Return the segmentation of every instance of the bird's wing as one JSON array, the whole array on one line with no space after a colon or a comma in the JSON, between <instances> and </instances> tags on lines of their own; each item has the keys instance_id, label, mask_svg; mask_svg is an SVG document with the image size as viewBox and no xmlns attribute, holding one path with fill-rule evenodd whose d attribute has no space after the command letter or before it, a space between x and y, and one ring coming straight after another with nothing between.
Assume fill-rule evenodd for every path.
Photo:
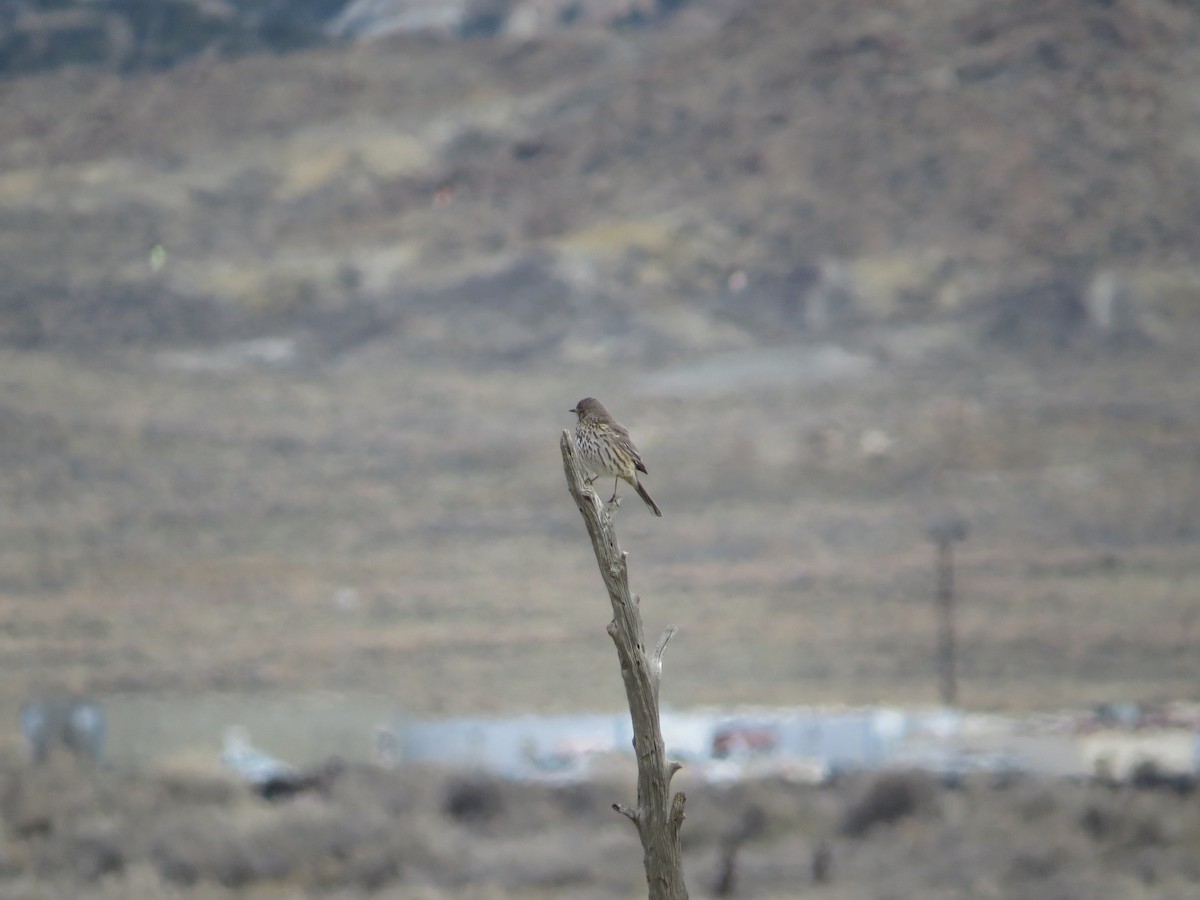
<instances>
[{"instance_id":1,"label":"bird's wing","mask_svg":"<svg viewBox=\"0 0 1200 900\"><path fill-rule=\"evenodd\" d=\"M624 426L618 423L613 423L613 430L617 436L617 443L620 448L630 456L634 463L636 469L644 473L648 471L637 449L634 444L628 431Z\"/></svg>"}]
</instances>

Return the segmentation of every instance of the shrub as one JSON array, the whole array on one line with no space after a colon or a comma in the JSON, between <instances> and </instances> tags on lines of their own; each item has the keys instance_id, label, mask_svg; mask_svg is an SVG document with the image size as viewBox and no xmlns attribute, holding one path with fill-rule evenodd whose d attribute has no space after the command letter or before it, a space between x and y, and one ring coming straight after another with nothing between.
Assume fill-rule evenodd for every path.
<instances>
[{"instance_id":1,"label":"shrub","mask_svg":"<svg viewBox=\"0 0 1200 900\"><path fill-rule=\"evenodd\" d=\"M848 807L842 821L842 833L852 837L862 837L878 824L891 824L930 806L934 798L936 786L930 775L914 772L888 772L875 779L863 795Z\"/></svg>"},{"instance_id":2,"label":"shrub","mask_svg":"<svg viewBox=\"0 0 1200 900\"><path fill-rule=\"evenodd\" d=\"M452 779L446 786L443 808L445 814L459 822L486 822L500 815L504 805L500 790L494 780L479 777Z\"/></svg>"}]
</instances>

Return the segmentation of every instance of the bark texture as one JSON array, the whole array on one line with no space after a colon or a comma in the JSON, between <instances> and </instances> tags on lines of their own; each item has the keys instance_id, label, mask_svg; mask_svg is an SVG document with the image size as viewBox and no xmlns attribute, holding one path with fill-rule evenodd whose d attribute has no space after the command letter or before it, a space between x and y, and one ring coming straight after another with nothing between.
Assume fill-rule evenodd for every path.
<instances>
[{"instance_id":1,"label":"bark texture","mask_svg":"<svg viewBox=\"0 0 1200 900\"><path fill-rule=\"evenodd\" d=\"M671 795L669 783L681 764L667 760L659 715L659 690L664 649L676 629L668 625L650 656L646 652L638 597L629 589L626 556L617 543L613 519L618 504L605 505L587 482L587 473L578 458L573 435L564 430L561 443L567 486L583 517L612 606L613 618L606 629L615 644L631 716L638 769L638 798L636 808L614 803L614 809L629 818L637 827L644 854L644 864L650 900L685 900L688 896L683 876L679 834L684 817L685 796L681 791Z\"/></svg>"}]
</instances>

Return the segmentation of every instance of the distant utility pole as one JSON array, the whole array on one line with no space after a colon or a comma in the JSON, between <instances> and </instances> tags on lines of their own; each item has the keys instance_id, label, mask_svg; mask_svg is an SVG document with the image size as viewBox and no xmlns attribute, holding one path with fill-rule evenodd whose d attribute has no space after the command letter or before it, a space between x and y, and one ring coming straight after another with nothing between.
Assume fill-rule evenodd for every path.
<instances>
[{"instance_id":1,"label":"distant utility pole","mask_svg":"<svg viewBox=\"0 0 1200 900\"><path fill-rule=\"evenodd\" d=\"M935 607L938 621L937 670L940 695L944 705L953 706L957 704L958 694L957 688L954 571L953 544L966 539L968 531L968 524L965 518L953 511L936 516L927 528L927 535L935 546L936 586Z\"/></svg>"}]
</instances>

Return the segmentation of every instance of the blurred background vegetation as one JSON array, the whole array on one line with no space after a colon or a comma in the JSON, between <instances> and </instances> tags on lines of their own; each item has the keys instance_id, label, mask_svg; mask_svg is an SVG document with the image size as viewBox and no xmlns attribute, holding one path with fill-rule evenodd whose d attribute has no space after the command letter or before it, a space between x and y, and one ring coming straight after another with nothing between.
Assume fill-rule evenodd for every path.
<instances>
[{"instance_id":1,"label":"blurred background vegetation","mask_svg":"<svg viewBox=\"0 0 1200 900\"><path fill-rule=\"evenodd\" d=\"M23 0L0 11L0 640L2 739L17 754L16 707L28 696L83 693L109 705L114 763L143 768L214 765L224 725L243 720L271 749L303 762L334 752L365 759L372 725L399 715L619 709L624 699L604 632L607 605L561 473L556 440L580 396L598 395L635 434L663 520L627 501L618 520L649 631L677 623L663 698L669 705L935 702L932 520L953 508L971 524L958 549L960 698L967 707L1017 711L1195 698L1200 601L1200 297L1199 12L1169 0L933 3L550 0L440 3ZM1008 896L1012 871L1054 873L1086 852L1073 845L1046 863L1034 847L985 895ZM1187 846L1197 832L1186 821L1152 846Z\"/></svg>"}]
</instances>

